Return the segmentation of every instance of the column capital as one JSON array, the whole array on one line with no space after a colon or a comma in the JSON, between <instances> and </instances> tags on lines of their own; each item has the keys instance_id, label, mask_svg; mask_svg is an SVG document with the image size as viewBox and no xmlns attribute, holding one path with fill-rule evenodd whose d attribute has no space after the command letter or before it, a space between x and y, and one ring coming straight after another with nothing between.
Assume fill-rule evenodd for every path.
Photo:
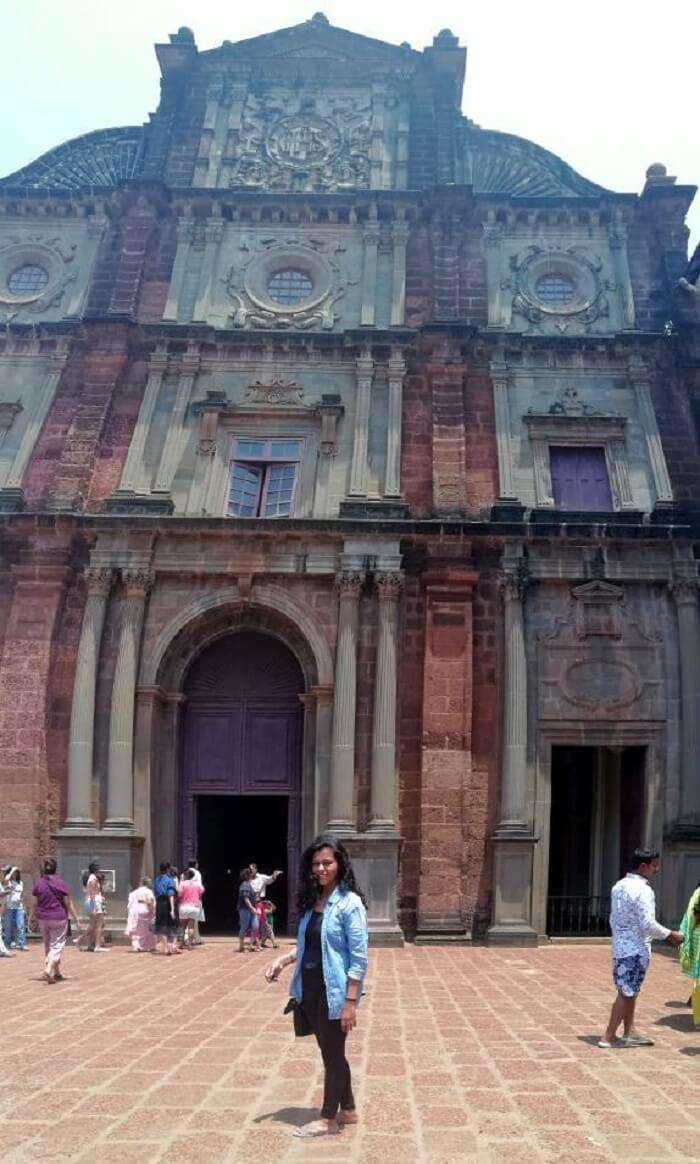
<instances>
[{"instance_id":1,"label":"column capital","mask_svg":"<svg viewBox=\"0 0 700 1164\"><path fill-rule=\"evenodd\" d=\"M336 575L335 582L335 586L341 599L345 598L358 599L365 580L365 574L359 571L343 570Z\"/></svg>"},{"instance_id":2,"label":"column capital","mask_svg":"<svg viewBox=\"0 0 700 1164\"><path fill-rule=\"evenodd\" d=\"M503 570L499 577L498 582L499 589L505 601L515 601L522 602L530 582L528 568L525 561L521 560L514 567Z\"/></svg>"},{"instance_id":3,"label":"column capital","mask_svg":"<svg viewBox=\"0 0 700 1164\"><path fill-rule=\"evenodd\" d=\"M677 606L681 606L696 605L698 598L699 582L697 578L691 577L679 577L672 579L669 583L669 589Z\"/></svg>"},{"instance_id":4,"label":"column capital","mask_svg":"<svg viewBox=\"0 0 700 1164\"><path fill-rule=\"evenodd\" d=\"M410 232L410 226L405 220L393 222L391 229L392 238L395 244L404 245L407 243Z\"/></svg>"},{"instance_id":5,"label":"column capital","mask_svg":"<svg viewBox=\"0 0 700 1164\"><path fill-rule=\"evenodd\" d=\"M89 566L84 570L83 574L87 587L88 596L95 595L105 597L110 593L114 580L114 570L110 567L101 567Z\"/></svg>"},{"instance_id":6,"label":"column capital","mask_svg":"<svg viewBox=\"0 0 700 1164\"><path fill-rule=\"evenodd\" d=\"M402 573L397 571L382 571L374 574L374 580L380 602L397 602L399 598L404 582L404 578Z\"/></svg>"},{"instance_id":7,"label":"column capital","mask_svg":"<svg viewBox=\"0 0 700 1164\"><path fill-rule=\"evenodd\" d=\"M390 381L402 381L406 373L406 363L401 348L393 348L389 359L387 362L387 379Z\"/></svg>"},{"instance_id":8,"label":"column capital","mask_svg":"<svg viewBox=\"0 0 700 1164\"><path fill-rule=\"evenodd\" d=\"M154 580L154 575L148 570L144 568L135 568L121 570L121 575L122 581L127 597L141 597L145 598L153 586Z\"/></svg>"}]
</instances>

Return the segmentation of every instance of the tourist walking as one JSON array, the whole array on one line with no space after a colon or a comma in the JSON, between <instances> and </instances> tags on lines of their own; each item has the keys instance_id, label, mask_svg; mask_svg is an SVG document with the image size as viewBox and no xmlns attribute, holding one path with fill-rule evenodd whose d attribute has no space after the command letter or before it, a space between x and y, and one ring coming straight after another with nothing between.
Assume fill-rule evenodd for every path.
<instances>
[{"instance_id":1,"label":"tourist walking","mask_svg":"<svg viewBox=\"0 0 700 1164\"><path fill-rule=\"evenodd\" d=\"M155 898L152 888L152 882L150 878L144 878L139 886L129 894L127 906L127 922L125 930L126 936L130 939L132 951L137 953L144 952L152 952L155 947L155 939L152 928L154 924L155 912Z\"/></svg>"},{"instance_id":2,"label":"tourist walking","mask_svg":"<svg viewBox=\"0 0 700 1164\"><path fill-rule=\"evenodd\" d=\"M193 869L189 868L184 872L177 891L179 918L182 929L182 940L184 948L192 948L195 943L195 924L199 914L203 892L201 881L197 883Z\"/></svg>"},{"instance_id":3,"label":"tourist walking","mask_svg":"<svg viewBox=\"0 0 700 1164\"><path fill-rule=\"evenodd\" d=\"M200 945L204 944L199 928L201 923L205 923L206 919L202 900L200 904L198 915L194 923L194 945ZM193 876L195 883L202 887L203 894L205 888L203 882L197 858L192 858L189 863L188 869L192 870Z\"/></svg>"},{"instance_id":4,"label":"tourist walking","mask_svg":"<svg viewBox=\"0 0 700 1164\"><path fill-rule=\"evenodd\" d=\"M3 937L4 913L4 903L10 893L9 886L5 885L4 878L4 869L3 874L0 878L0 957L12 957L13 955L10 950L5 944ZM6 865L5 869L11 868Z\"/></svg>"},{"instance_id":5,"label":"tourist walking","mask_svg":"<svg viewBox=\"0 0 700 1164\"><path fill-rule=\"evenodd\" d=\"M160 862L159 873L154 879L153 890L155 897L155 920L156 948L160 953L169 955L180 953L177 942L176 886L175 881L170 873L171 865L167 862Z\"/></svg>"},{"instance_id":6,"label":"tourist walking","mask_svg":"<svg viewBox=\"0 0 700 1164\"><path fill-rule=\"evenodd\" d=\"M636 1001L642 986L650 959L650 944L652 939L668 941L672 945L681 945L683 938L681 932L669 930L655 920L655 897L649 881L659 870L659 851L639 848L634 851L630 870L612 889L610 922L612 938L613 981L618 993L612 1008L607 1029L598 1046L607 1050L616 1045L629 1047L653 1045L653 1040L638 1033L634 1024ZM623 1028L623 1036L618 1041L617 1032L621 1024Z\"/></svg>"},{"instance_id":7,"label":"tourist walking","mask_svg":"<svg viewBox=\"0 0 700 1164\"><path fill-rule=\"evenodd\" d=\"M680 925L680 931L683 941L680 951L680 961L683 974L692 980L693 985L691 997L689 1002L692 1007L693 1020L696 1027L700 1027L700 883L691 896L684 916Z\"/></svg>"},{"instance_id":8,"label":"tourist walking","mask_svg":"<svg viewBox=\"0 0 700 1164\"><path fill-rule=\"evenodd\" d=\"M2 937L4 945L8 950L15 946L18 951L26 951L26 935L25 912L23 900L23 884L19 868L15 866L7 866L3 871L2 888L3 902L2 925Z\"/></svg>"},{"instance_id":9,"label":"tourist walking","mask_svg":"<svg viewBox=\"0 0 700 1164\"><path fill-rule=\"evenodd\" d=\"M245 952L245 937L250 930L250 952L256 952L260 951L259 928L259 921L256 909L257 900L251 882L251 867L247 866L239 873L239 888L237 905L239 917L239 952Z\"/></svg>"},{"instance_id":10,"label":"tourist walking","mask_svg":"<svg viewBox=\"0 0 700 1164\"><path fill-rule=\"evenodd\" d=\"M84 948L89 952L101 953L110 951L110 947L104 946L104 932L106 916L104 890L104 877L97 859L93 858L89 864L87 872L83 875L84 897L84 904L88 925L85 937Z\"/></svg>"},{"instance_id":11,"label":"tourist walking","mask_svg":"<svg viewBox=\"0 0 700 1164\"><path fill-rule=\"evenodd\" d=\"M36 899L33 915L42 933L45 957L43 978L49 985L64 979L61 969L61 958L67 937L69 916L78 930L79 923L67 883L57 876L57 864L55 859L47 858L43 863L43 873L33 887L33 895Z\"/></svg>"},{"instance_id":12,"label":"tourist walking","mask_svg":"<svg viewBox=\"0 0 700 1164\"><path fill-rule=\"evenodd\" d=\"M301 1022L315 1035L324 1062L324 1091L321 1118L295 1130L294 1135L305 1138L337 1133L345 1124L357 1122L350 1067L345 1056L346 1037L357 1024L357 1012L367 967L368 934L365 901L357 886L350 858L342 843L331 835L321 835L304 851L301 860L298 906L301 916L295 950L278 958L266 970L267 981L275 981L285 966L296 962L289 994L301 1012Z\"/></svg>"},{"instance_id":13,"label":"tourist walking","mask_svg":"<svg viewBox=\"0 0 700 1164\"><path fill-rule=\"evenodd\" d=\"M268 912L265 905L266 891L268 886L274 883L281 874L283 870L276 870L271 874L264 874L258 871L258 867L254 862L249 866L251 873L250 882L254 891L256 900L256 910L258 918L261 946L265 947L269 939L274 949L277 945L274 938L274 933L271 922L268 917Z\"/></svg>"}]
</instances>

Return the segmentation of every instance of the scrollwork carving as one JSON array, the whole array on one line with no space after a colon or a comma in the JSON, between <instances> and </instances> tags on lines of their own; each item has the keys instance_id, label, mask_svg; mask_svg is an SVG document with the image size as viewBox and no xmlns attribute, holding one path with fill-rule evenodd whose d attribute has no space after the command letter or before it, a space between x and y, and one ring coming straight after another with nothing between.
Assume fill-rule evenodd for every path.
<instances>
[{"instance_id":1,"label":"scrollwork carving","mask_svg":"<svg viewBox=\"0 0 700 1164\"><path fill-rule=\"evenodd\" d=\"M365 575L359 571L343 571L336 575L335 582L335 586L341 600L344 599L358 599L365 580Z\"/></svg>"}]
</instances>

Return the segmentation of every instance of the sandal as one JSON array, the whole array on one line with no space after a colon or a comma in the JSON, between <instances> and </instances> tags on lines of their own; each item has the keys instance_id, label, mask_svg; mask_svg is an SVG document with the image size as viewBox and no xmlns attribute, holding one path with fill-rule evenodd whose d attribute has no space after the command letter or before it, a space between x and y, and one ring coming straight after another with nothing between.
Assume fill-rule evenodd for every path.
<instances>
[{"instance_id":1,"label":"sandal","mask_svg":"<svg viewBox=\"0 0 700 1164\"><path fill-rule=\"evenodd\" d=\"M314 1122L295 1129L293 1133L293 1137L300 1138L318 1138L327 1135L338 1135L341 1129L337 1122L335 1128L330 1127L324 1120L324 1126L318 1127L318 1120Z\"/></svg>"},{"instance_id":2,"label":"sandal","mask_svg":"<svg viewBox=\"0 0 700 1164\"><path fill-rule=\"evenodd\" d=\"M646 1036L640 1035L631 1035L625 1036L621 1039L622 1044L629 1047L633 1047L654 1046L654 1040Z\"/></svg>"}]
</instances>

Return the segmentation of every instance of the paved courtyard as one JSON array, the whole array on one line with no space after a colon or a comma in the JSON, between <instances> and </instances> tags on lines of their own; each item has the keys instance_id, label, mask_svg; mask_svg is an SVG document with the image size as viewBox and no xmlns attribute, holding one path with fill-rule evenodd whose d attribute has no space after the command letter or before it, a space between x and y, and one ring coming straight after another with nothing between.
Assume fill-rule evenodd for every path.
<instances>
[{"instance_id":1,"label":"paved courtyard","mask_svg":"<svg viewBox=\"0 0 700 1164\"><path fill-rule=\"evenodd\" d=\"M0 1090L1 1161L175 1162L324 1161L412 1164L421 1161L641 1161L696 1160L700 1138L700 1038L683 1003L689 993L673 959L655 955L640 1009L640 1026L657 1040L656 1047L602 1052L594 1046L612 997L606 946L555 946L531 951L434 948L372 951L368 993L350 1047L361 1123L332 1139L295 1142L290 1133L319 1104L321 1073L314 1041L293 1039L288 1016L282 1017L286 984L266 985L262 974L268 955L235 955L231 943L213 942L179 958L136 957L122 947L100 957L68 949L64 967L71 980L49 987L40 981L41 959L39 949L0 963L4 1087Z\"/></svg>"}]
</instances>

